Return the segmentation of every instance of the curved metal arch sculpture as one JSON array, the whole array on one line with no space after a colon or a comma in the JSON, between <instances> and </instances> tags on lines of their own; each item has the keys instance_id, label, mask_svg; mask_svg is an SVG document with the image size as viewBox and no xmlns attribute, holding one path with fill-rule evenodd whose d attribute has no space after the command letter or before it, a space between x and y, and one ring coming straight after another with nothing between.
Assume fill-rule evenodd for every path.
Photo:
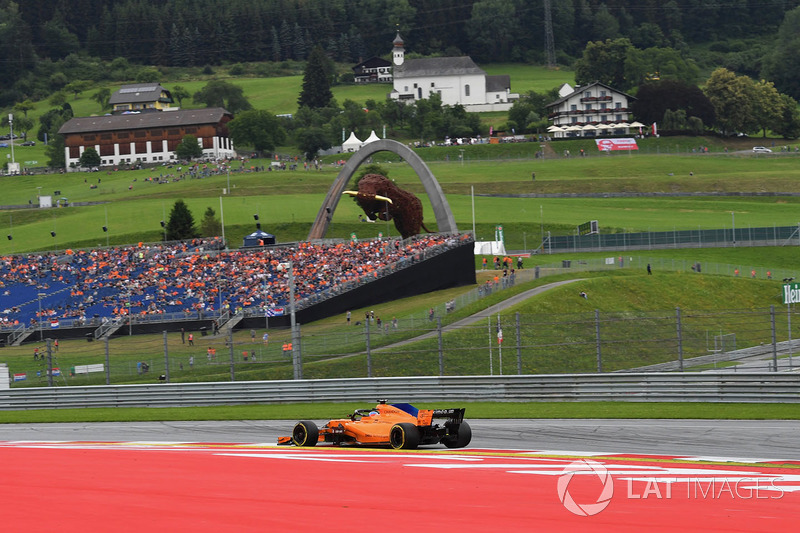
<instances>
[{"instance_id":1,"label":"curved metal arch sculpture","mask_svg":"<svg viewBox=\"0 0 800 533\"><path fill-rule=\"evenodd\" d=\"M392 152L407 161L420 179L431 202L439 232L456 233L458 230L450 207L438 182L422 159L412 150L403 144L396 141L384 139L367 144L355 153L343 167L329 191L311 228L308 240L320 239L324 238L331 221L334 212L350 180L357 169L368 157L377 152L384 151Z\"/></svg>"}]
</instances>

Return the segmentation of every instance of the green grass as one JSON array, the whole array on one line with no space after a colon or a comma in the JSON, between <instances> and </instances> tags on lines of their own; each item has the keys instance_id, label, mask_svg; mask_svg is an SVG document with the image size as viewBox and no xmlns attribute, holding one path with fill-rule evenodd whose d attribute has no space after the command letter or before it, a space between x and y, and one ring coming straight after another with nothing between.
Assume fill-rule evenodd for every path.
<instances>
[{"instance_id":1,"label":"green grass","mask_svg":"<svg viewBox=\"0 0 800 533\"><path fill-rule=\"evenodd\" d=\"M736 332L738 349L770 339L768 305L780 306L780 282L670 271L656 263L653 276L644 275L644 268L578 273L585 281L549 291L500 313L509 334L509 351L504 362L504 374L516 374L515 312L521 315L523 373L596 372L594 310L601 312L607 344L603 349L603 367L606 372L678 359L675 344L675 307L683 308L683 352L685 358L707 355L709 333ZM385 336L374 331L371 337L373 376L438 375L437 339L415 342L384 352L378 348L425 333L431 326L424 318L426 310L473 288L459 287L353 310L354 322L371 310L386 320L397 315L401 328ZM346 326L342 315L303 325L304 377L309 379L365 377L367 365L362 327ZM229 351L222 340L196 335L195 347L182 344L178 333L170 333L167 337L171 382L230 380ZM152 383L164 370L164 340L162 335L121 335L109 340L112 383ZM265 349L258 341L264 328L257 328L256 343L250 341L249 330L237 331L233 337L236 380L292 379L291 361L280 353L280 344L288 338L288 330L270 328L270 346ZM445 375L479 375L488 373L486 346L491 340L484 323L443 334ZM74 365L105 363L105 343L63 339L54 364L66 374ZM34 346L44 350L43 342L4 348L0 354L12 373L26 372L30 378L14 387L42 386L46 380L34 377L45 365L31 360ZM524 290L555 281L575 277L573 272L546 277L490 296L445 316L444 324L469 316ZM58 384L88 385L105 383L105 374L59 378ZM786 314L779 312L776 318L778 341L786 340ZM151 374L139 375L135 370L138 360L151 364ZM257 351L257 363L242 362L241 351ZM208 346L217 349L217 362L208 364L205 355ZM649 346L640 339L662 337L665 342ZM611 318L619 315L639 319L616 323ZM577 297L579 289L589 292L589 301ZM692 311L710 310L710 316L693 316ZM741 310L760 309L760 314L745 315ZM492 272L480 272L478 282L483 282ZM190 355L196 359L193 369L188 364Z\"/></svg>"},{"instance_id":2,"label":"green grass","mask_svg":"<svg viewBox=\"0 0 800 533\"><path fill-rule=\"evenodd\" d=\"M566 68L550 69L544 66L513 63L499 63L501 64L479 65L490 75L510 75L512 92L522 95L530 91L535 91L539 93L544 93L565 83L575 84L573 71Z\"/></svg>"},{"instance_id":3,"label":"green grass","mask_svg":"<svg viewBox=\"0 0 800 533\"><path fill-rule=\"evenodd\" d=\"M800 192L795 157L758 158L637 155L633 157L598 157L528 161L505 145L468 147L475 158L498 156L497 160L469 159L464 165L454 161L430 163L461 228L472 228L472 188L475 193L475 222L479 240L493 237L494 225L503 224L509 249L534 248L542 233L570 234L579 223L596 218L603 233L626 231L669 231L675 229L730 228L733 211L737 228L797 224L797 196L580 198L506 198L489 196L540 193L675 192L752 191ZM0 230L14 235L14 241L0 240L0 254L105 244L106 235L113 244L158 240L160 225L176 199L183 197L198 219L208 206L219 212L219 198L229 182L226 175L157 185L144 180L164 174L178 174L177 168L158 167L154 169L97 173L76 173L1 178L4 204L35 204L37 193L52 195L57 189L72 202L93 202L97 205L64 209L7 211L0 213ZM231 173L232 193L223 199L227 238L236 243L252 229L252 214L260 214L282 242L305 238L323 197L337 176L338 169L326 163L321 171ZM358 208L345 198L337 207L329 237L346 237L355 231L361 238L388 232L384 224L357 224ZM421 197L428 221L433 225L430 204L417 177L406 163L386 163L376 156L400 185ZM457 155L457 149L420 149L424 157L437 157L434 150ZM103 225L109 226L108 236L101 231ZM536 181L530 180L530 172L536 171Z\"/></svg>"},{"instance_id":4,"label":"green grass","mask_svg":"<svg viewBox=\"0 0 800 533\"><path fill-rule=\"evenodd\" d=\"M709 403L633 402L464 402L459 403L417 404L422 408L466 407L466 419L507 419L511 418L532 419L696 419L719 420L798 420L800 411L792 404ZM312 403L248 406L230 406L183 408L102 408L8 411L0 411L0 423L47 423L108 422L113 421L128 422L194 420L287 420L287 433L293 421L304 419L323 420L342 417L366 405L354 403Z\"/></svg>"},{"instance_id":5,"label":"green grass","mask_svg":"<svg viewBox=\"0 0 800 533\"><path fill-rule=\"evenodd\" d=\"M543 232L569 233L581 222L598 218L602 232L712 228L729 227L734 211L737 227L797 224L797 197L595 198L495 198L481 195L548 193L665 192L800 192L796 157L777 154L770 158L732 153L768 140L677 137L641 140L639 153L598 156L593 140L558 141L545 145L546 159L534 159L539 143L426 148L418 151L439 179L461 229L472 229L472 187L475 192L475 222L479 240L492 238L495 224L503 224L508 248L532 248ZM219 211L219 197L228 184L227 175L154 186L144 178L177 170L161 168L151 170L2 178L4 204L25 204L58 189L73 202L96 202L97 206L44 210L36 209L0 212L0 231L14 235L14 241L0 240L0 254L106 244L102 226L108 223L110 244L159 240L160 225L175 199L184 198L198 219L207 206ZM526 303L511 311L555 316L601 309L605 312L684 308L762 307L776 298L776 283L671 273L660 267L651 279L633 272L584 274L591 301L576 300L569 288ZM235 245L254 228L252 214L259 214L267 229L284 241L304 239L324 196L338 174L329 157L321 172L231 174L232 194L224 198L226 237ZM542 417L789 418L797 416L791 406L714 405L700 410L697 404L533 404L470 405L470 417ZM0 413L0 421L63 421L62 416L78 420L210 418L299 418L340 416L352 408L348 403L325 406L272 406L227 408L111 410ZM796 247L653 251L633 254L634 261L695 261L796 269ZM242 78L229 81L241 85L255 107L279 113L294 113L302 76L294 75L271 78ZM545 91L573 78L571 73L521 65L485 65L490 74L511 74L513 92ZM171 367L174 381L228 379L228 364L200 365L210 341L199 337L197 351L188 350L172 334L169 339L170 355L182 362L195 355L195 369ZM115 366L129 370L140 359L163 361L163 341L160 335L112 339ZM236 363L237 379L290 379L292 369L276 350L286 332L274 331L270 350L259 352L259 364ZM415 315L470 288L459 288L373 306L383 317ZM355 231L363 239L388 230L384 224L357 224L359 211L351 200L340 202L328 235L344 237ZM436 362L415 357L413 350L432 351L429 341L412 346L402 357L375 356L376 373L429 372ZM307 363L309 378L364 374L364 356L345 358L321 358ZM104 361L103 344L64 340L58 355L60 368ZM344 335L341 316L304 326L304 332L320 338L339 339L325 347L329 354L351 351L355 342ZM389 168L393 179L422 198L428 220L432 219L430 204L410 166L385 153L374 156ZM337 101L383 99L388 85L334 87ZM31 347L3 348L2 355L13 369L31 367ZM78 117L101 113L98 105L89 98L97 87L69 101ZM16 161L45 160L43 144L15 148ZM467 357L447 372L483 373L483 361ZM207 82L199 76L162 81L168 88L179 83L194 93ZM529 258L525 266L576 258L571 253ZM261 348L244 332L236 332L236 350ZM447 337L451 347L471 344L469 331ZM504 113L482 115L484 123L500 126L506 119ZM124 380L131 383L151 382L156 376L136 376L135 371ZM75 384L102 383L102 376L72 378ZM486 306L523 289L519 287L481 302ZM40 101L30 115L34 120L52 106ZM622 365L640 364L642 353L618 359ZM565 148L577 155L582 147L591 157L558 157ZM700 145L709 147L709 156L691 152ZM459 310L459 317L483 307ZM538 364L525 371L540 371L546 367ZM228 352L218 347L218 357L224 359ZM606 252L579 257L606 257ZM183 107L196 107L189 98ZM88 188L100 178L97 190ZM11 152L0 148L0 158ZM356 318L365 312L353 309Z\"/></svg>"}]
</instances>

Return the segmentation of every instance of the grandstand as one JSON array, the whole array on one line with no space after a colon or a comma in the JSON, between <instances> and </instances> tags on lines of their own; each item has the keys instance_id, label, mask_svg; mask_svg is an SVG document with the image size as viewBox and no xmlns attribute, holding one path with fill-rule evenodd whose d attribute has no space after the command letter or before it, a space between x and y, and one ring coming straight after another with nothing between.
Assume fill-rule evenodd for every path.
<instances>
[{"instance_id":1,"label":"grandstand","mask_svg":"<svg viewBox=\"0 0 800 533\"><path fill-rule=\"evenodd\" d=\"M295 287L295 308L304 314L304 319L316 319L342 311L342 306L365 305L454 285L475 282L470 235L429 234L406 239L310 242L272 247L226 250L220 238L93 249L0 257L0 333L5 339L21 342L30 333L47 331L47 336L62 338L84 335L108 324L137 326L137 332L180 329L182 323L203 321L209 329L219 326L222 319L237 316L237 322L268 317L280 324L289 311L288 265L292 264ZM458 250L458 259L429 263L427 259ZM383 282L365 291L358 289L378 281ZM107 327L104 331L113 333L116 328Z\"/></svg>"}]
</instances>

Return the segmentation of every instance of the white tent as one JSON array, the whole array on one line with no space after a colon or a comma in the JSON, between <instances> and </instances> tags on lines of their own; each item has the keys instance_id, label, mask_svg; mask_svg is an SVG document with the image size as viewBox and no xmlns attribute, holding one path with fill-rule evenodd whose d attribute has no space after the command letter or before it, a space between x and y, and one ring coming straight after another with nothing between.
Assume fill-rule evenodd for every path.
<instances>
[{"instance_id":1,"label":"white tent","mask_svg":"<svg viewBox=\"0 0 800 533\"><path fill-rule=\"evenodd\" d=\"M506 253L503 241L474 241L474 255L505 255Z\"/></svg>"},{"instance_id":2,"label":"white tent","mask_svg":"<svg viewBox=\"0 0 800 533\"><path fill-rule=\"evenodd\" d=\"M364 143L357 138L354 132L351 132L349 137L342 145L342 152L353 152L359 150Z\"/></svg>"},{"instance_id":3,"label":"white tent","mask_svg":"<svg viewBox=\"0 0 800 533\"><path fill-rule=\"evenodd\" d=\"M365 145L376 141L379 141L380 139L376 134L374 130L373 129L369 137L365 140L363 144Z\"/></svg>"}]
</instances>

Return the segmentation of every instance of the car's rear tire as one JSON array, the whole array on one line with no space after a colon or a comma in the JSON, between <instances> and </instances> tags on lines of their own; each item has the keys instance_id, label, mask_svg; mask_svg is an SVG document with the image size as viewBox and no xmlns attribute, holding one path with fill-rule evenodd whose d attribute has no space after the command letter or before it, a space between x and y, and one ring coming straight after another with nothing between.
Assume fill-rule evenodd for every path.
<instances>
[{"instance_id":1,"label":"car's rear tire","mask_svg":"<svg viewBox=\"0 0 800 533\"><path fill-rule=\"evenodd\" d=\"M292 434L292 441L294 445L306 447L316 446L319 436L319 429L313 421L304 420L298 422L294 427Z\"/></svg>"},{"instance_id":2,"label":"car's rear tire","mask_svg":"<svg viewBox=\"0 0 800 533\"><path fill-rule=\"evenodd\" d=\"M400 423L394 425L390 431L390 445L395 449L416 449L420 442L421 437L418 429L414 424L408 423Z\"/></svg>"},{"instance_id":3,"label":"car's rear tire","mask_svg":"<svg viewBox=\"0 0 800 533\"><path fill-rule=\"evenodd\" d=\"M448 448L462 448L467 446L471 441L472 434L470 425L466 421L462 421L458 430L457 435L450 436L443 438L441 442Z\"/></svg>"}]
</instances>

